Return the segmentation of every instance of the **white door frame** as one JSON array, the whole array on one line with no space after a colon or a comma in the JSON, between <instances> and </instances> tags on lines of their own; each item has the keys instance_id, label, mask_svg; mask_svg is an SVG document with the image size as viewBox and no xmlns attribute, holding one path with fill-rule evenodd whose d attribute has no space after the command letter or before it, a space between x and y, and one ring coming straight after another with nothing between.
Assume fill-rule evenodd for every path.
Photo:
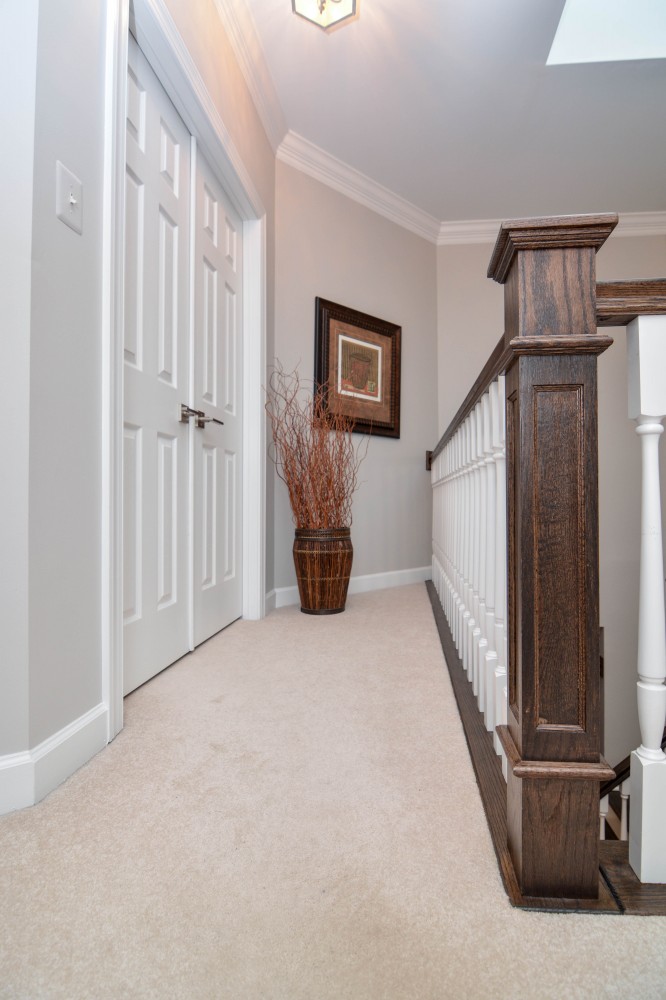
<instances>
[{"instance_id":1,"label":"white door frame","mask_svg":"<svg viewBox=\"0 0 666 1000\"><path fill-rule=\"evenodd\" d=\"M133 0L132 28L143 51L170 98L239 212L243 227L243 617L259 619L265 615L265 428L262 385L265 374L266 288L266 219L264 206L194 62L185 45L163 0ZM123 379L125 119L130 0L109 0L107 11L103 295L102 442L102 661L103 699L108 707L109 741L123 728L123 530L122 517Z\"/></svg>"}]
</instances>

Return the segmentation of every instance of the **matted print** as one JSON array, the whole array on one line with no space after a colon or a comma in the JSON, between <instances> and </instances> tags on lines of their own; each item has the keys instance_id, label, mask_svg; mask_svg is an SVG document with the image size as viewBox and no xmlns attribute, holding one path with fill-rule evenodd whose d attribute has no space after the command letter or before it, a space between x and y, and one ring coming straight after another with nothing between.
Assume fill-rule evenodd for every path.
<instances>
[{"instance_id":1,"label":"matted print","mask_svg":"<svg viewBox=\"0 0 666 1000\"><path fill-rule=\"evenodd\" d=\"M355 431L394 437L400 437L400 365L401 327L324 299L316 298L315 351L315 382L318 392L327 387L327 407L353 419Z\"/></svg>"}]
</instances>

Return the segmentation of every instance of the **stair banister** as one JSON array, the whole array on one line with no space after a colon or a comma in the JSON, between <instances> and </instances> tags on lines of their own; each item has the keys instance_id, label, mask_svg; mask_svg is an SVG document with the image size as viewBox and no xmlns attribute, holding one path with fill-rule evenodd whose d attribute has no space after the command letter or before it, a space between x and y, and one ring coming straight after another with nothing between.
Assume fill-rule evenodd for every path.
<instances>
[{"instance_id":1,"label":"stair banister","mask_svg":"<svg viewBox=\"0 0 666 1000\"><path fill-rule=\"evenodd\" d=\"M637 699L641 744L631 755L631 826L629 834L629 862L642 882L666 883L666 847L663 842L666 825L666 756L661 747L666 715L666 628L659 469L659 445L666 407L666 315L639 315L627 327L629 417L637 422L636 430L641 442L642 476Z\"/></svg>"},{"instance_id":2,"label":"stair banister","mask_svg":"<svg viewBox=\"0 0 666 1000\"><path fill-rule=\"evenodd\" d=\"M613 342L596 331L595 255L618 221L615 216L579 216L503 223L487 274L505 286L505 344L510 356L506 369L508 548L509 699L507 725L498 730L508 760L507 809L509 850L524 895L596 898L599 892L598 785L612 772L600 755L598 521L596 357Z\"/></svg>"},{"instance_id":3,"label":"stair banister","mask_svg":"<svg viewBox=\"0 0 666 1000\"><path fill-rule=\"evenodd\" d=\"M596 359L613 341L595 328L628 324L638 317L666 315L666 279L595 283L594 256L618 221L614 215L521 220L502 224L488 274L505 285L505 332L433 453L433 582L430 595L505 887L515 906L663 913L663 901L636 893L628 876L627 847L610 843L599 849L599 787L607 821L620 839L628 837L629 757L614 772L601 757L601 708L599 694L598 545ZM661 767L657 730L664 723L666 662L652 638L638 658L642 746L631 756ZM638 407L639 428L651 484L646 490L655 512L656 446L666 405ZM663 567L652 560L662 541L648 526L652 564L646 579L663 583ZM664 641L663 589L646 584L650 596L661 593L661 611L649 619L660 624ZM647 367L661 377L666 361L662 356ZM492 747L504 756L501 768ZM663 831L664 817L655 826Z\"/></svg>"}]
</instances>

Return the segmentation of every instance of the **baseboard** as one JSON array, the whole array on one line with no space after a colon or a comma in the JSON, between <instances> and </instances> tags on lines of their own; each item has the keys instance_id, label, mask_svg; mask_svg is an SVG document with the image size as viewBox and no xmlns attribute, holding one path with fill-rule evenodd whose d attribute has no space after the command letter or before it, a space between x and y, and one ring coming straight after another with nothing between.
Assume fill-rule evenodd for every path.
<instances>
[{"instance_id":1,"label":"baseboard","mask_svg":"<svg viewBox=\"0 0 666 1000\"><path fill-rule=\"evenodd\" d=\"M431 566L425 566L411 569L392 571L353 577L350 580L348 594L352 595L424 582L431 579ZM297 585L291 587L277 588L268 595L266 607L268 614L269 606L269 595L274 602L272 608L279 608L300 603Z\"/></svg>"},{"instance_id":2,"label":"baseboard","mask_svg":"<svg viewBox=\"0 0 666 1000\"><path fill-rule=\"evenodd\" d=\"M0 815L35 804L70 776L107 744L108 724L108 706L101 703L31 750L0 757Z\"/></svg>"}]
</instances>

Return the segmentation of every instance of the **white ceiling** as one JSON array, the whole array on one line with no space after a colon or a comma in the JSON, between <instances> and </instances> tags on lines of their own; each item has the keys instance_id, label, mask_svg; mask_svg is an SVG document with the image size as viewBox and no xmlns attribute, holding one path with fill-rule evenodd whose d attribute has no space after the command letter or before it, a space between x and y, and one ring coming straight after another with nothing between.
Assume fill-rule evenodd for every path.
<instances>
[{"instance_id":1,"label":"white ceiling","mask_svg":"<svg viewBox=\"0 0 666 1000\"><path fill-rule=\"evenodd\" d=\"M359 17L328 34L291 13L291 0L216 0L224 14L232 15L260 110L276 148L287 132L282 149L302 140L333 171L351 168L441 222L602 211L659 212L666 210L666 59L546 67L546 62L565 0L359 0Z\"/></svg>"}]
</instances>

